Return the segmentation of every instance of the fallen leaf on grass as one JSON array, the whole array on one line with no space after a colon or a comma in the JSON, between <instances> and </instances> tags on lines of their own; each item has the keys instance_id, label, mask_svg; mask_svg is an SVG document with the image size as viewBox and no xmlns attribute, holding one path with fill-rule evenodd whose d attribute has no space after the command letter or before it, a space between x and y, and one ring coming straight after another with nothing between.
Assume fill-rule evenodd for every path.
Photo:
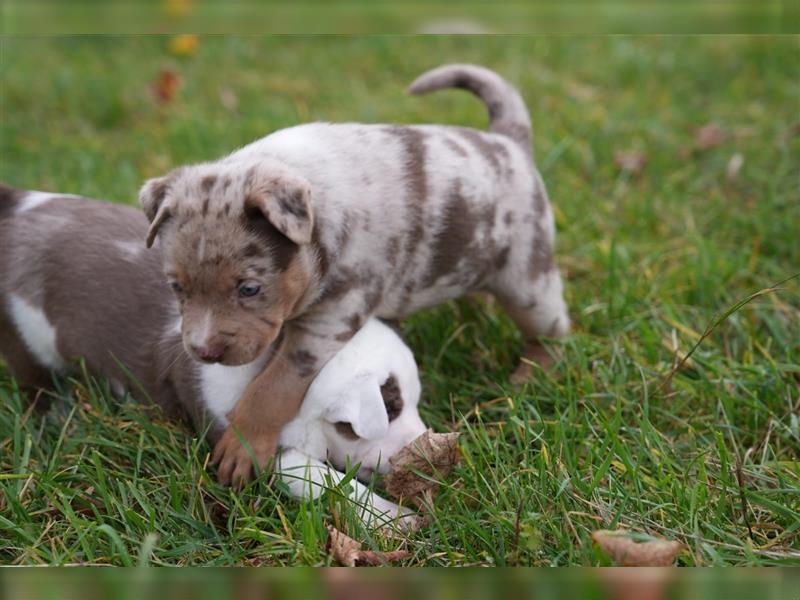
<instances>
[{"instance_id":1,"label":"fallen leaf on grass","mask_svg":"<svg viewBox=\"0 0 800 600\"><path fill-rule=\"evenodd\" d=\"M427 494L426 500L432 499L434 491L439 485L437 479L446 477L460 460L458 445L459 433L437 433L427 430L389 459L391 470L384 478L384 488L393 496L413 499L420 494Z\"/></svg>"},{"instance_id":2,"label":"fallen leaf on grass","mask_svg":"<svg viewBox=\"0 0 800 600\"><path fill-rule=\"evenodd\" d=\"M181 56L185 57L194 55L196 53L200 40L199 36L191 34L182 34L171 38L168 44L169 52L177 56Z\"/></svg>"},{"instance_id":3,"label":"fallen leaf on grass","mask_svg":"<svg viewBox=\"0 0 800 600\"><path fill-rule=\"evenodd\" d=\"M326 546L328 553L333 555L336 561L343 566L349 567L362 566L378 566L410 557L409 551L400 550L385 552L379 552L367 550L362 550L362 544L333 527L329 525L328 530L329 534Z\"/></svg>"},{"instance_id":4,"label":"fallen leaf on grass","mask_svg":"<svg viewBox=\"0 0 800 600\"><path fill-rule=\"evenodd\" d=\"M725 135L721 127L713 123L711 123L695 130L694 136L695 146L701 150L708 150L718 146L724 141Z\"/></svg>"},{"instance_id":5,"label":"fallen leaf on grass","mask_svg":"<svg viewBox=\"0 0 800 600\"><path fill-rule=\"evenodd\" d=\"M175 71L168 69L164 69L160 71L156 80L152 85L152 91L157 100L165 104L171 103L174 99L180 84L180 77Z\"/></svg>"},{"instance_id":6,"label":"fallen leaf on grass","mask_svg":"<svg viewBox=\"0 0 800 600\"><path fill-rule=\"evenodd\" d=\"M633 175L637 175L641 173L647 161L647 157L643 152L635 151L616 151L614 154L614 163L623 172Z\"/></svg>"},{"instance_id":7,"label":"fallen leaf on grass","mask_svg":"<svg viewBox=\"0 0 800 600\"><path fill-rule=\"evenodd\" d=\"M602 550L612 557L618 566L671 566L676 558L685 548L681 542L653 538L645 541L637 541L632 537L630 532L622 530L617 531L599 530L592 533L591 538Z\"/></svg>"}]
</instances>

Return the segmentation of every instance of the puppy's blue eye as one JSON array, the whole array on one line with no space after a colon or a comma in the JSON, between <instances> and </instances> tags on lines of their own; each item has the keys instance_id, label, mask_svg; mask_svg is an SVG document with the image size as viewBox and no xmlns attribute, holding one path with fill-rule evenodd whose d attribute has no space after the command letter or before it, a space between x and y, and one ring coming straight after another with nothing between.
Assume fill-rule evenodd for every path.
<instances>
[{"instance_id":1,"label":"puppy's blue eye","mask_svg":"<svg viewBox=\"0 0 800 600\"><path fill-rule=\"evenodd\" d=\"M255 284L246 283L239 286L239 296L243 298L252 297L258 294L260 290L260 286Z\"/></svg>"},{"instance_id":2,"label":"puppy's blue eye","mask_svg":"<svg viewBox=\"0 0 800 600\"><path fill-rule=\"evenodd\" d=\"M175 281L170 282L171 289L176 293L180 293L184 290L183 289L179 283Z\"/></svg>"}]
</instances>

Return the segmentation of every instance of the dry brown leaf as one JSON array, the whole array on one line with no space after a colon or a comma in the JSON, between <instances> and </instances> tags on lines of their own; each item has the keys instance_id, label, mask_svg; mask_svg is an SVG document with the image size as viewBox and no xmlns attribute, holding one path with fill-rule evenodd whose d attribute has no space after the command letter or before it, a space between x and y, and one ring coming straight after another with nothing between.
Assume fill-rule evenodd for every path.
<instances>
[{"instance_id":1,"label":"dry brown leaf","mask_svg":"<svg viewBox=\"0 0 800 600\"><path fill-rule=\"evenodd\" d=\"M637 175L641 173L647 161L647 157L643 152L637 151L616 151L614 154L614 163L623 172L633 175Z\"/></svg>"},{"instance_id":2,"label":"dry brown leaf","mask_svg":"<svg viewBox=\"0 0 800 600\"><path fill-rule=\"evenodd\" d=\"M696 147L701 150L708 150L718 146L724 141L725 135L721 127L713 123L710 123L695 130L694 137Z\"/></svg>"},{"instance_id":3,"label":"dry brown leaf","mask_svg":"<svg viewBox=\"0 0 800 600\"><path fill-rule=\"evenodd\" d=\"M594 542L598 544L602 550L612 557L618 566L671 566L677 555L684 551L685 547L681 542L657 539L639 542L633 540L628 531L622 530L613 531L607 530L594 531L591 536Z\"/></svg>"},{"instance_id":4,"label":"dry brown leaf","mask_svg":"<svg viewBox=\"0 0 800 600\"><path fill-rule=\"evenodd\" d=\"M340 565L348 567L365 566L378 566L404 559L410 556L409 552L401 550L386 552L378 552L367 550L362 550L362 544L333 527L329 525L328 530L329 534L326 549Z\"/></svg>"},{"instance_id":5,"label":"dry brown leaf","mask_svg":"<svg viewBox=\"0 0 800 600\"><path fill-rule=\"evenodd\" d=\"M152 85L152 91L157 100L165 104L167 104L173 101L180 84L180 77L175 71L168 69L164 69L160 71L156 80Z\"/></svg>"},{"instance_id":6,"label":"dry brown leaf","mask_svg":"<svg viewBox=\"0 0 800 600\"><path fill-rule=\"evenodd\" d=\"M384 479L385 490L394 496L410 498L427 491L433 492L438 486L436 479L446 477L461 458L458 446L459 433L437 433L427 430L389 459L391 469Z\"/></svg>"}]
</instances>

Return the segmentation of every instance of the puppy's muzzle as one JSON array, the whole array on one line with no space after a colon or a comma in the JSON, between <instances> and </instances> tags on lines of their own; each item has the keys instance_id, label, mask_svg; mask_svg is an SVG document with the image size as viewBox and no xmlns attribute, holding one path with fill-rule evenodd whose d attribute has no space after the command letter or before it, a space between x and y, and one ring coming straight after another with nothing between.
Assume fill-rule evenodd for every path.
<instances>
[{"instance_id":1,"label":"puppy's muzzle","mask_svg":"<svg viewBox=\"0 0 800 600\"><path fill-rule=\"evenodd\" d=\"M213 343L215 344L201 345L191 345L191 351L200 361L208 363L218 363L222 361L228 348L226 344L220 343Z\"/></svg>"}]
</instances>

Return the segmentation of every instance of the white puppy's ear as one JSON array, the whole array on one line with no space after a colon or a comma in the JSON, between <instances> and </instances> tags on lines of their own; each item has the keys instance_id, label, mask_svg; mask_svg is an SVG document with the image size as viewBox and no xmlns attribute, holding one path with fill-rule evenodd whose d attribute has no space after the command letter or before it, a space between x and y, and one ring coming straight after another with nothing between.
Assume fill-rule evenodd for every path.
<instances>
[{"instance_id":1,"label":"white puppy's ear","mask_svg":"<svg viewBox=\"0 0 800 600\"><path fill-rule=\"evenodd\" d=\"M161 226L168 220L171 215L168 201L166 200L172 176L168 175L164 177L151 179L145 182L139 193L139 202L144 212L151 224L146 239L146 247L151 248Z\"/></svg>"},{"instance_id":2,"label":"white puppy's ear","mask_svg":"<svg viewBox=\"0 0 800 600\"><path fill-rule=\"evenodd\" d=\"M296 244L301 245L310 243L313 230L313 214L311 204L310 186L304 181L298 178L287 176L267 176L256 174L251 181L250 189L245 199L245 210L249 215L258 210L280 233Z\"/></svg>"},{"instance_id":3,"label":"white puppy's ear","mask_svg":"<svg viewBox=\"0 0 800 600\"><path fill-rule=\"evenodd\" d=\"M347 393L339 396L326 411L325 419L332 423L343 422L350 423L353 430L360 438L372 441L385 437L389 427L389 422L380 387L374 379L368 379L349 389Z\"/></svg>"}]
</instances>

